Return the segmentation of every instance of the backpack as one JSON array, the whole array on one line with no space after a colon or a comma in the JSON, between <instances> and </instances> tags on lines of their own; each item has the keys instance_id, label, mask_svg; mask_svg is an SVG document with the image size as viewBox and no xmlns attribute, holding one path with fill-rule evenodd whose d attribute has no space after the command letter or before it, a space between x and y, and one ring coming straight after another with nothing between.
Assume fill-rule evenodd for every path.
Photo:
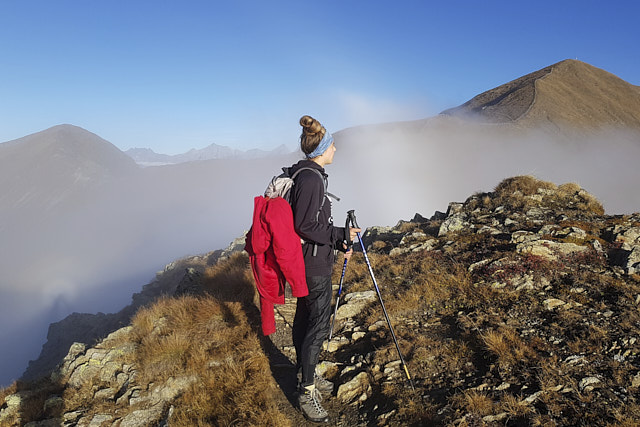
<instances>
[{"instance_id":1,"label":"backpack","mask_svg":"<svg viewBox=\"0 0 640 427\"><path fill-rule=\"evenodd\" d=\"M281 197L290 203L291 192L294 182L295 177L303 170L310 170L315 172L323 181L325 191L325 195L338 201L341 199L327 191L328 182L319 170L309 167L303 167L299 169L291 175L289 167L282 167L283 173L272 178L264 193L264 197L274 198L277 197ZM323 197L319 211L316 218L317 218L324 204L326 197Z\"/></svg>"},{"instance_id":2,"label":"backpack","mask_svg":"<svg viewBox=\"0 0 640 427\"><path fill-rule=\"evenodd\" d=\"M341 199L327 191L328 184L327 181L319 170L309 167L302 167L292 174L290 174L290 168L286 167L282 167L283 173L272 178L265 191L264 196L269 198L282 197L289 203L291 203L291 190L294 184L295 177L303 170L312 170L323 180L324 188L324 196L319 209L316 215L316 221L317 221L322 210L327 196L339 201ZM317 252L317 244L314 243L313 256L316 256Z\"/></svg>"}]
</instances>

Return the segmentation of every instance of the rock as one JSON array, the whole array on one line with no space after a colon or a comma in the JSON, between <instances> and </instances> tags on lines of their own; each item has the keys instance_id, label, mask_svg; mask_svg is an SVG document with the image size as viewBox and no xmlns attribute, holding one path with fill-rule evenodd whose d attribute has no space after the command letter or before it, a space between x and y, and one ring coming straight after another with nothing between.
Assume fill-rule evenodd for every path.
<instances>
[{"instance_id":1,"label":"rock","mask_svg":"<svg viewBox=\"0 0 640 427\"><path fill-rule=\"evenodd\" d=\"M518 291L525 290L531 290L535 288L535 284L533 276L529 274L525 274L520 277L512 280L512 284Z\"/></svg>"},{"instance_id":2,"label":"rock","mask_svg":"<svg viewBox=\"0 0 640 427\"><path fill-rule=\"evenodd\" d=\"M564 363L567 363L572 365L575 364L582 364L586 361L585 356L581 355L575 355L567 357L564 361Z\"/></svg>"},{"instance_id":3,"label":"rock","mask_svg":"<svg viewBox=\"0 0 640 427\"><path fill-rule=\"evenodd\" d=\"M320 361L316 367L316 370L318 374L324 377L326 376L327 372L336 369L338 365L336 363L328 361Z\"/></svg>"},{"instance_id":4,"label":"rock","mask_svg":"<svg viewBox=\"0 0 640 427\"><path fill-rule=\"evenodd\" d=\"M3 425L6 420L18 413L21 406L22 402L30 396L30 393L18 392L19 393L12 394L5 397L4 401L4 405L0 405L0 408L4 408L0 412L0 425Z\"/></svg>"},{"instance_id":5,"label":"rock","mask_svg":"<svg viewBox=\"0 0 640 427\"><path fill-rule=\"evenodd\" d=\"M624 266L626 269L626 273L630 275L634 274L640 270L640 245L633 247L627 258L626 266Z\"/></svg>"},{"instance_id":6,"label":"rock","mask_svg":"<svg viewBox=\"0 0 640 427\"><path fill-rule=\"evenodd\" d=\"M533 241L540 240L540 236L534 233L527 231L520 230L512 233L510 242L516 244L529 242Z\"/></svg>"},{"instance_id":7,"label":"rock","mask_svg":"<svg viewBox=\"0 0 640 427\"><path fill-rule=\"evenodd\" d=\"M523 400L525 402L529 404L533 404L544 392L545 391L541 390L529 396Z\"/></svg>"},{"instance_id":8,"label":"rock","mask_svg":"<svg viewBox=\"0 0 640 427\"><path fill-rule=\"evenodd\" d=\"M504 222L504 226L507 227L509 227L513 225L517 225L518 223L517 221L510 218L506 218Z\"/></svg>"},{"instance_id":9,"label":"rock","mask_svg":"<svg viewBox=\"0 0 640 427\"><path fill-rule=\"evenodd\" d=\"M593 376L589 377L585 377L579 382L579 386L580 390L587 392L592 390L594 389L594 385L599 383L602 381L598 378Z\"/></svg>"},{"instance_id":10,"label":"rock","mask_svg":"<svg viewBox=\"0 0 640 427\"><path fill-rule=\"evenodd\" d=\"M620 233L615 236L615 241L622 244L622 249L630 251L634 246L640 246L640 227L631 227Z\"/></svg>"},{"instance_id":11,"label":"rock","mask_svg":"<svg viewBox=\"0 0 640 427\"><path fill-rule=\"evenodd\" d=\"M109 414L97 414L92 417L92 418L90 423L89 423L88 427L101 427L104 423L109 422L113 420L113 416Z\"/></svg>"},{"instance_id":12,"label":"rock","mask_svg":"<svg viewBox=\"0 0 640 427\"><path fill-rule=\"evenodd\" d=\"M242 235L234 239L229 245L229 246L220 252L215 262L229 258L232 254L243 251L246 244L246 236L249 230L245 230Z\"/></svg>"},{"instance_id":13,"label":"rock","mask_svg":"<svg viewBox=\"0 0 640 427\"><path fill-rule=\"evenodd\" d=\"M447 217L443 222L439 228L438 237L441 237L454 232L459 231L469 226L465 216L463 213L458 213Z\"/></svg>"},{"instance_id":14,"label":"rock","mask_svg":"<svg viewBox=\"0 0 640 427\"><path fill-rule=\"evenodd\" d=\"M350 340L345 337L341 336L338 336L329 341L325 343L324 343L323 347L329 352L332 353L337 351L341 348L349 344L350 344Z\"/></svg>"},{"instance_id":15,"label":"rock","mask_svg":"<svg viewBox=\"0 0 640 427\"><path fill-rule=\"evenodd\" d=\"M348 382L343 384L338 388L337 397L340 400L344 403L349 403L364 396L370 396L372 389L366 372L361 372Z\"/></svg>"},{"instance_id":16,"label":"rock","mask_svg":"<svg viewBox=\"0 0 640 427\"><path fill-rule=\"evenodd\" d=\"M420 243L414 243L407 246L393 248L390 252L390 256L396 256L404 254L409 252L430 251L434 249L437 245L438 241L435 239L430 239Z\"/></svg>"},{"instance_id":17,"label":"rock","mask_svg":"<svg viewBox=\"0 0 640 427\"><path fill-rule=\"evenodd\" d=\"M448 206L448 208L446 214L447 217L460 213L463 211L464 205L463 203L455 202L450 202Z\"/></svg>"},{"instance_id":18,"label":"rock","mask_svg":"<svg viewBox=\"0 0 640 427\"><path fill-rule=\"evenodd\" d=\"M399 244L402 246L418 240L423 240L427 238L427 236L424 232L420 231L416 231L414 232L403 236Z\"/></svg>"},{"instance_id":19,"label":"rock","mask_svg":"<svg viewBox=\"0 0 640 427\"><path fill-rule=\"evenodd\" d=\"M82 415L82 411L78 410L76 411L68 412L64 414L63 415L63 420L66 426L68 424L75 425Z\"/></svg>"},{"instance_id":20,"label":"rock","mask_svg":"<svg viewBox=\"0 0 640 427\"><path fill-rule=\"evenodd\" d=\"M543 304L546 310L552 310L558 307L562 306L566 304L564 301L558 299L552 298L543 301Z\"/></svg>"},{"instance_id":21,"label":"rock","mask_svg":"<svg viewBox=\"0 0 640 427\"><path fill-rule=\"evenodd\" d=\"M345 296L344 303L338 309L336 317L336 320L342 320L354 317L360 313L364 308L376 300L377 297L375 291L365 291L361 292L350 293Z\"/></svg>"},{"instance_id":22,"label":"rock","mask_svg":"<svg viewBox=\"0 0 640 427\"><path fill-rule=\"evenodd\" d=\"M166 381L166 383L155 388L150 394L152 402L170 402L180 395L190 386L198 381L198 377L194 375L189 376L183 376L175 378L171 377Z\"/></svg>"},{"instance_id":23,"label":"rock","mask_svg":"<svg viewBox=\"0 0 640 427\"><path fill-rule=\"evenodd\" d=\"M640 372L633 377L631 382L632 384L631 386L635 388L640 388Z\"/></svg>"},{"instance_id":24,"label":"rock","mask_svg":"<svg viewBox=\"0 0 640 427\"><path fill-rule=\"evenodd\" d=\"M157 424L163 417L165 412L165 408L164 403L160 402L148 408L134 411L123 418L119 427L144 427Z\"/></svg>"},{"instance_id":25,"label":"rock","mask_svg":"<svg viewBox=\"0 0 640 427\"><path fill-rule=\"evenodd\" d=\"M43 407L45 414L50 415L55 415L61 411L64 407L64 401L62 397L57 395L51 397L46 400Z\"/></svg>"},{"instance_id":26,"label":"rock","mask_svg":"<svg viewBox=\"0 0 640 427\"><path fill-rule=\"evenodd\" d=\"M193 268L187 268L184 275L182 279L179 283L174 294L175 296L188 295L201 295L205 293L204 289L201 285L202 278L200 272Z\"/></svg>"},{"instance_id":27,"label":"rock","mask_svg":"<svg viewBox=\"0 0 640 427\"><path fill-rule=\"evenodd\" d=\"M483 422L488 423L499 423L503 421L508 418L509 414L505 412L501 412L501 413L495 415L491 415L485 416L482 419Z\"/></svg>"},{"instance_id":28,"label":"rock","mask_svg":"<svg viewBox=\"0 0 640 427\"><path fill-rule=\"evenodd\" d=\"M542 240L529 241L518 244L516 249L518 253L540 256L549 260L557 260L559 257L571 255L578 253L582 253L588 250L589 248L585 246L581 246L573 243L561 243L553 241L540 239Z\"/></svg>"},{"instance_id":29,"label":"rock","mask_svg":"<svg viewBox=\"0 0 640 427\"><path fill-rule=\"evenodd\" d=\"M114 400L116 394L118 390L113 388L107 388L99 390L94 394L94 400Z\"/></svg>"},{"instance_id":30,"label":"rock","mask_svg":"<svg viewBox=\"0 0 640 427\"><path fill-rule=\"evenodd\" d=\"M356 341L361 339L365 337L367 333L363 332L353 332L351 337L352 341Z\"/></svg>"}]
</instances>

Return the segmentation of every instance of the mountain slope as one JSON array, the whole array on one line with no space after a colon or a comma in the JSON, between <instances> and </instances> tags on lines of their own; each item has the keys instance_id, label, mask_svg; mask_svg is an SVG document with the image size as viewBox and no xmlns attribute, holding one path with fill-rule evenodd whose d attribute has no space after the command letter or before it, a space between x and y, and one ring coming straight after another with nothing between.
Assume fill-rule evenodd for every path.
<instances>
[{"instance_id":1,"label":"mountain slope","mask_svg":"<svg viewBox=\"0 0 640 427\"><path fill-rule=\"evenodd\" d=\"M640 131L640 88L629 83L608 72L576 60L566 60L529 74L478 95L460 106L443 112L442 114L466 118L470 117L491 123L513 123L526 127L549 125L564 127L570 126L580 129L591 129L605 127L623 127Z\"/></svg>"},{"instance_id":2,"label":"mountain slope","mask_svg":"<svg viewBox=\"0 0 640 427\"><path fill-rule=\"evenodd\" d=\"M135 162L110 143L94 134L79 127L68 125L59 125L43 131L15 140L0 144L0 213L29 206L29 209L42 210L46 211L58 205L78 191L94 185L99 185L107 181L128 177L137 170Z\"/></svg>"},{"instance_id":3,"label":"mountain slope","mask_svg":"<svg viewBox=\"0 0 640 427\"><path fill-rule=\"evenodd\" d=\"M438 212L429 220L417 214L412 221L401 221L394 227L370 227L363 237L383 298L416 390L409 388L368 270L359 246L348 264L332 340L323 348L321 370L335 385L334 392L322 398L335 426L406 425L577 425L637 426L640 419L639 324L640 320L640 215L604 216L598 200L574 183L558 185L526 176L504 179L493 191L470 196L464 203L450 203L446 214ZM51 426L69 420L80 425L103 422L118 425L309 425L295 407L295 359L290 327L295 311L295 297L276 307L277 333L261 337L259 312L255 302L255 286L246 254L235 254L204 270L181 292L169 295L138 311L131 323L92 347L74 343L55 373L41 381L0 390L6 404L0 409L0 423L39 421ZM337 262L333 283L341 276Z\"/></svg>"}]
</instances>

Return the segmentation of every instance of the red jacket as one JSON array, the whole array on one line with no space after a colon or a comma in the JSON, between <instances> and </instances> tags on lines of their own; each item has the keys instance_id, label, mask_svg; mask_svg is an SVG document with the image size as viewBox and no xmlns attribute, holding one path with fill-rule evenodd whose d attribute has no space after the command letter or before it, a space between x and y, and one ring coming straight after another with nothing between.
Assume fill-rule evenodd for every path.
<instances>
[{"instance_id":1,"label":"red jacket","mask_svg":"<svg viewBox=\"0 0 640 427\"><path fill-rule=\"evenodd\" d=\"M280 197L270 199L259 196L254 198L254 209L252 226L247 235L245 250L249 253L252 269L260 297L262 324L262 331L265 336L275 332L274 304L284 304L284 297L285 283L289 283L294 297L302 297L308 295L304 263L300 238L294 230L292 210L288 202Z\"/></svg>"}]
</instances>

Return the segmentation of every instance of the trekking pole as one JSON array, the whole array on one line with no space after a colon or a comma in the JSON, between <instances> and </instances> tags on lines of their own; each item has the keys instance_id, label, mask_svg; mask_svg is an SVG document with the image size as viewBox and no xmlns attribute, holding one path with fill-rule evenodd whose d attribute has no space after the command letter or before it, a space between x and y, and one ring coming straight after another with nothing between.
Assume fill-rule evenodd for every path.
<instances>
[{"instance_id":1,"label":"trekking pole","mask_svg":"<svg viewBox=\"0 0 640 427\"><path fill-rule=\"evenodd\" d=\"M334 315L331 324L328 339L330 341L332 337L339 304L340 297L342 292L343 285L343 281L345 276L346 267L349 260L345 257L343 265L341 277L334 311ZM348 214L347 217L345 227L345 232L348 236L349 230L350 218ZM345 243L347 247L347 252L351 248L352 242L348 237Z\"/></svg>"},{"instance_id":2,"label":"trekking pole","mask_svg":"<svg viewBox=\"0 0 640 427\"><path fill-rule=\"evenodd\" d=\"M357 236L360 243L367 266L375 287L376 292L383 310L384 315L387 322L396 348L402 365L406 376L413 390L416 390L401 352L396 336L386 309L376 280L369 260L366 251L360 232L357 232ZM360 228L357 223L354 210L350 210L348 213L348 217L350 222L354 228Z\"/></svg>"},{"instance_id":3,"label":"trekking pole","mask_svg":"<svg viewBox=\"0 0 640 427\"><path fill-rule=\"evenodd\" d=\"M342 270L342 273L339 285L338 293L337 295L335 307L328 338L329 342L331 339L333 334L334 326L337 314L339 302L342 290L343 282L344 277L348 260L345 258Z\"/></svg>"}]
</instances>

